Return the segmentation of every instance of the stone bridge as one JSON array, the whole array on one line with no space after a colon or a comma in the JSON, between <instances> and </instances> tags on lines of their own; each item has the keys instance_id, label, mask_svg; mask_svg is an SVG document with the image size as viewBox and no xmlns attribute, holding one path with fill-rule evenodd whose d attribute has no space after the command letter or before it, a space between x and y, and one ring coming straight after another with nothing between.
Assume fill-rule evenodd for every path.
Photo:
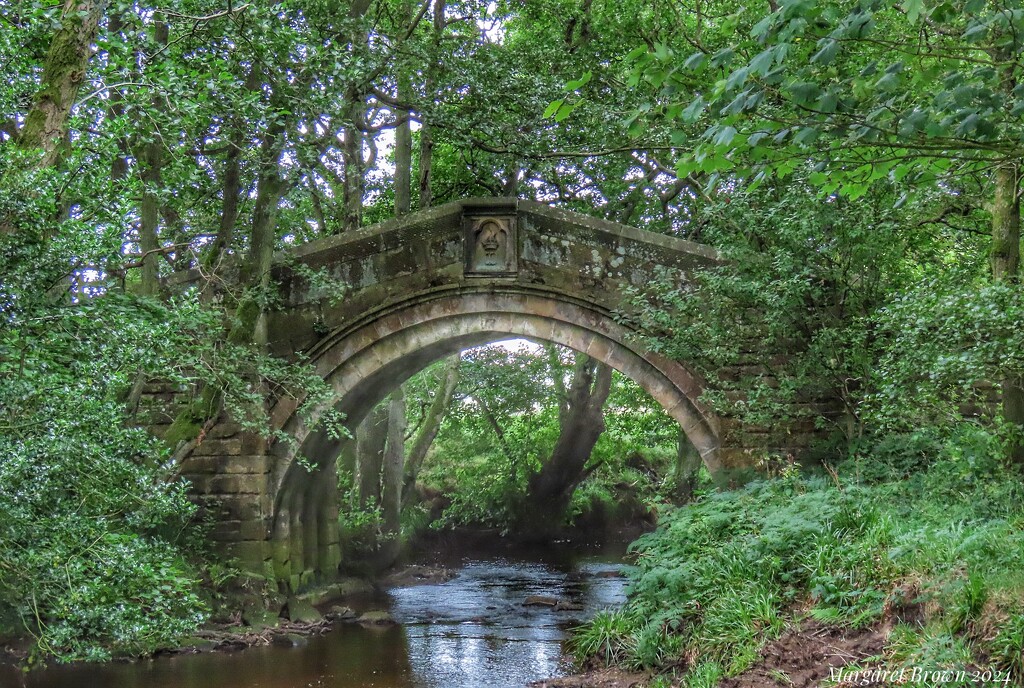
<instances>
[{"instance_id":1,"label":"stone bridge","mask_svg":"<svg viewBox=\"0 0 1024 688\"><path fill-rule=\"evenodd\" d=\"M684 364L643 349L617 314L629 309L623 299L625 288L647 286L665 267L684 280L719 261L713 248L522 200L495 198L456 202L346 234L298 246L280 259L273 272L284 303L264 321L270 351L287 359L303 355L334 390L336 406L353 429L373 407L407 379L436 360L466 348L512 337L557 343L592 356L629 376L651 394L680 424L714 475L750 464L746 448L723 441L723 421L701 404L702 383ZM218 524L215 535L244 566L278 580L282 587L295 590L336 575L340 559L336 462L350 440L331 439L298 414L296 401L284 398L273 403L272 429L285 431L295 441L270 443L226 420L210 430L182 465L198 500L213 513ZM343 299L331 298L324 280L346 289ZM317 465L311 472L296 460L303 455Z\"/></svg>"}]
</instances>

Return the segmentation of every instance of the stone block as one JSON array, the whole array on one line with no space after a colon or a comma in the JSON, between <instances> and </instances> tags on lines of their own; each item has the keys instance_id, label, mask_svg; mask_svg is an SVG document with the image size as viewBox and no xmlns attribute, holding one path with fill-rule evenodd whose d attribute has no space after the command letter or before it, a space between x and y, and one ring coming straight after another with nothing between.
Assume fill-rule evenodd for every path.
<instances>
[{"instance_id":1,"label":"stone block","mask_svg":"<svg viewBox=\"0 0 1024 688\"><path fill-rule=\"evenodd\" d=\"M223 461L221 456L197 455L192 454L182 462L182 467L181 474L189 476L195 476L216 473L220 471Z\"/></svg>"},{"instance_id":2,"label":"stone block","mask_svg":"<svg viewBox=\"0 0 1024 688\"><path fill-rule=\"evenodd\" d=\"M270 528L267 522L262 519L254 519L240 522L239 531L240 539L247 540L268 540L270 537Z\"/></svg>"},{"instance_id":3,"label":"stone block","mask_svg":"<svg viewBox=\"0 0 1024 688\"><path fill-rule=\"evenodd\" d=\"M267 488L266 474L215 474L209 478L209 494L259 494L264 492Z\"/></svg>"},{"instance_id":4,"label":"stone block","mask_svg":"<svg viewBox=\"0 0 1024 688\"><path fill-rule=\"evenodd\" d=\"M190 493L197 496L203 496L210 495L212 491L212 481L216 474L202 475L204 474L194 474L189 473L181 475L191 483Z\"/></svg>"},{"instance_id":5,"label":"stone block","mask_svg":"<svg viewBox=\"0 0 1024 688\"><path fill-rule=\"evenodd\" d=\"M255 495L220 495L221 510L226 519L243 521L252 520L260 520L271 517L271 501L270 496L265 494Z\"/></svg>"},{"instance_id":6,"label":"stone block","mask_svg":"<svg viewBox=\"0 0 1024 688\"><path fill-rule=\"evenodd\" d=\"M225 546L226 553L237 560L239 567L244 571L262 576L266 574L266 565L267 543L264 539L255 541L241 541L231 542Z\"/></svg>"},{"instance_id":7,"label":"stone block","mask_svg":"<svg viewBox=\"0 0 1024 688\"><path fill-rule=\"evenodd\" d=\"M242 454L242 442L241 438L236 437L232 438L220 439L206 438L197 444L192 453L193 456L229 456Z\"/></svg>"},{"instance_id":8,"label":"stone block","mask_svg":"<svg viewBox=\"0 0 1024 688\"><path fill-rule=\"evenodd\" d=\"M241 426L236 423L230 421L218 423L208 432L207 436L212 439L221 439L232 438L241 432Z\"/></svg>"},{"instance_id":9,"label":"stone block","mask_svg":"<svg viewBox=\"0 0 1024 688\"><path fill-rule=\"evenodd\" d=\"M219 472L227 474L262 474L271 472L273 464L273 458L264 454L260 455L255 455L231 456L220 459L219 468Z\"/></svg>"}]
</instances>

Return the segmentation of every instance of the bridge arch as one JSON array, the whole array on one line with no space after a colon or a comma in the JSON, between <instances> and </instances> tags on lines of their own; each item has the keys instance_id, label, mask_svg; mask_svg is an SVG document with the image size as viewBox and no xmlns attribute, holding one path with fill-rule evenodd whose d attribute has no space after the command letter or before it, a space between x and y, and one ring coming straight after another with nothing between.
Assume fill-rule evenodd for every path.
<instances>
[{"instance_id":1,"label":"bridge arch","mask_svg":"<svg viewBox=\"0 0 1024 688\"><path fill-rule=\"evenodd\" d=\"M409 378L433 362L464 349L513 337L556 343L588 355L612 367L639 383L680 425L712 472L718 472L719 422L715 414L698 401L704 386L683 364L644 349L624 326L593 304L545 290L494 284L434 290L368 314L362 320L328 334L311 353L313 365L335 391L338 410L346 415L346 425L353 430L373 407ZM321 431L309 429L319 414L313 413L309 423L295 411L295 403L288 400L275 409L276 424L296 441L279 446L270 488L275 497L272 533L275 577L289 581L301 570L293 585L302 586L302 576L328 577L338 561L337 494L325 486L336 481L336 461L352 440L332 439ZM312 473L296 459L302 456L317 463Z\"/></svg>"},{"instance_id":2,"label":"bridge arch","mask_svg":"<svg viewBox=\"0 0 1024 688\"><path fill-rule=\"evenodd\" d=\"M685 365L644 349L626 325L632 304L623 295L666 278L687 289L698 272L721 263L717 253L709 247L521 199L491 198L455 202L340 235L297 246L278 256L272 275L280 296L280 306L267 313L262 325L270 352L285 359L308 359L335 390L335 404L353 426L396 387L433 361L462 349L514 336L551 342L590 354L638 382L679 422L712 472L723 474L750 460L732 435L728 419L719 419L699 402L703 384ZM287 398L274 401L271 426L293 440L271 444L226 422L208 433L184 462L182 474L192 481L195 498L214 512L219 525L214 535L245 567L277 579L282 587L294 590L336 574L339 558L336 461L345 444L307 426L297 411L298 402ZM296 460L301 454L320 463L311 474ZM177 281L188 284L201 276L183 274Z\"/></svg>"}]
</instances>

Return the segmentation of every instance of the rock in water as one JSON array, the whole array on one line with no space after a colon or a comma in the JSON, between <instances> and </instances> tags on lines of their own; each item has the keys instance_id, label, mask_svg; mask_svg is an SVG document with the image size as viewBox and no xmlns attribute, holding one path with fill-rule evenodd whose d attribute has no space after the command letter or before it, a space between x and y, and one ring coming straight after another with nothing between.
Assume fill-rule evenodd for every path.
<instances>
[{"instance_id":1,"label":"rock in water","mask_svg":"<svg viewBox=\"0 0 1024 688\"><path fill-rule=\"evenodd\" d=\"M524 606L543 606L554 607L558 605L558 601L557 598L538 595L531 595L526 598L523 603Z\"/></svg>"},{"instance_id":2,"label":"rock in water","mask_svg":"<svg viewBox=\"0 0 1024 688\"><path fill-rule=\"evenodd\" d=\"M295 597L290 597L287 603L287 612L289 620L296 623L316 623L322 620L322 615L308 602Z\"/></svg>"},{"instance_id":3,"label":"rock in water","mask_svg":"<svg viewBox=\"0 0 1024 688\"><path fill-rule=\"evenodd\" d=\"M380 610L368 611L364 613L357 619L358 623L365 625L377 626L390 625L396 623L390 614L386 611Z\"/></svg>"},{"instance_id":4,"label":"rock in water","mask_svg":"<svg viewBox=\"0 0 1024 688\"><path fill-rule=\"evenodd\" d=\"M303 647L308 643L308 639L301 635L294 633L286 633L288 634L276 635L274 636L272 641L273 645L281 647Z\"/></svg>"},{"instance_id":5,"label":"rock in water","mask_svg":"<svg viewBox=\"0 0 1024 688\"><path fill-rule=\"evenodd\" d=\"M257 605L252 605L243 609L241 618L244 623L255 631L259 632L268 628L273 628L277 626L279 621L279 615Z\"/></svg>"}]
</instances>

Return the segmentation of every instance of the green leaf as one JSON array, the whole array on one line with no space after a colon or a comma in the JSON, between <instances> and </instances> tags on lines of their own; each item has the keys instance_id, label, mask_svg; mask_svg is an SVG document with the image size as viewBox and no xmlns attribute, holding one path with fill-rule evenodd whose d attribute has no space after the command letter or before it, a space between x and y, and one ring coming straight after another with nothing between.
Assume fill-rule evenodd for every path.
<instances>
[{"instance_id":1,"label":"green leaf","mask_svg":"<svg viewBox=\"0 0 1024 688\"><path fill-rule=\"evenodd\" d=\"M928 113L921 110L914 110L900 121L898 132L900 136L909 137L915 135L923 130L928 120Z\"/></svg>"},{"instance_id":2,"label":"green leaf","mask_svg":"<svg viewBox=\"0 0 1024 688\"><path fill-rule=\"evenodd\" d=\"M579 103L562 103L557 110L554 117L556 122L561 122L564 120L575 110Z\"/></svg>"},{"instance_id":3,"label":"green leaf","mask_svg":"<svg viewBox=\"0 0 1024 688\"><path fill-rule=\"evenodd\" d=\"M696 121L700 116L706 104L702 96L698 95L681 113L681 117L683 121L692 123Z\"/></svg>"},{"instance_id":4,"label":"green leaf","mask_svg":"<svg viewBox=\"0 0 1024 688\"><path fill-rule=\"evenodd\" d=\"M634 61L642 55L648 54L648 49L646 45L641 45L636 47L625 56L624 59L627 63Z\"/></svg>"},{"instance_id":5,"label":"green leaf","mask_svg":"<svg viewBox=\"0 0 1024 688\"><path fill-rule=\"evenodd\" d=\"M726 82L726 91L733 91L746 83L748 76L748 67L742 67L731 72Z\"/></svg>"},{"instance_id":6,"label":"green leaf","mask_svg":"<svg viewBox=\"0 0 1024 688\"><path fill-rule=\"evenodd\" d=\"M753 37L762 40L766 39L766 35L772 27L777 16L777 13L771 13L763 18L756 24L752 28L750 34Z\"/></svg>"},{"instance_id":7,"label":"green leaf","mask_svg":"<svg viewBox=\"0 0 1024 688\"><path fill-rule=\"evenodd\" d=\"M775 48L767 48L752 59L748 66L750 72L764 76L769 72L775 60Z\"/></svg>"},{"instance_id":8,"label":"green leaf","mask_svg":"<svg viewBox=\"0 0 1024 688\"><path fill-rule=\"evenodd\" d=\"M904 0L901 5L903 9L907 14L907 17L911 24L917 24L924 10L924 4L923 0Z\"/></svg>"},{"instance_id":9,"label":"green leaf","mask_svg":"<svg viewBox=\"0 0 1024 688\"><path fill-rule=\"evenodd\" d=\"M816 101L821 92L820 86L813 82L798 82L790 85L789 90L796 101L803 104L808 104Z\"/></svg>"},{"instance_id":10,"label":"green leaf","mask_svg":"<svg viewBox=\"0 0 1024 688\"><path fill-rule=\"evenodd\" d=\"M799 132L793 138L794 142L801 145L808 145L814 142L820 134L819 130L816 127L802 127Z\"/></svg>"},{"instance_id":11,"label":"green leaf","mask_svg":"<svg viewBox=\"0 0 1024 688\"><path fill-rule=\"evenodd\" d=\"M986 22L978 22L969 26L969 27L964 33L961 38L970 43L980 42L985 38L989 30L989 24Z\"/></svg>"},{"instance_id":12,"label":"green leaf","mask_svg":"<svg viewBox=\"0 0 1024 688\"><path fill-rule=\"evenodd\" d=\"M839 46L839 42L830 38L826 38L819 42L820 47L819 51L812 56L811 63L820 64L830 64L835 58L838 52Z\"/></svg>"},{"instance_id":13,"label":"green leaf","mask_svg":"<svg viewBox=\"0 0 1024 688\"><path fill-rule=\"evenodd\" d=\"M566 84L566 90L575 91L586 85L591 79L593 75L591 71L587 71L578 79L571 81Z\"/></svg>"},{"instance_id":14,"label":"green leaf","mask_svg":"<svg viewBox=\"0 0 1024 688\"><path fill-rule=\"evenodd\" d=\"M550 103L545 109L542 115L543 118L548 118L554 115L560 109L564 102L564 99L559 99Z\"/></svg>"},{"instance_id":15,"label":"green leaf","mask_svg":"<svg viewBox=\"0 0 1024 688\"><path fill-rule=\"evenodd\" d=\"M714 55L711 59L710 65L715 68L726 66L731 62L735 55L734 49L729 48L725 48Z\"/></svg>"},{"instance_id":16,"label":"green leaf","mask_svg":"<svg viewBox=\"0 0 1024 688\"><path fill-rule=\"evenodd\" d=\"M688 57L684 63L684 68L691 70L698 70L704 63L706 58L706 54L702 52L696 52Z\"/></svg>"},{"instance_id":17,"label":"green leaf","mask_svg":"<svg viewBox=\"0 0 1024 688\"><path fill-rule=\"evenodd\" d=\"M718 146L728 146L733 140L738 131L733 126L726 126L719 128L712 141Z\"/></svg>"},{"instance_id":18,"label":"green leaf","mask_svg":"<svg viewBox=\"0 0 1024 688\"><path fill-rule=\"evenodd\" d=\"M836 92L831 90L822 93L817 102L816 109L822 112L830 114L835 112L838 104L838 98Z\"/></svg>"},{"instance_id":19,"label":"green leaf","mask_svg":"<svg viewBox=\"0 0 1024 688\"><path fill-rule=\"evenodd\" d=\"M747 102L749 91L744 91L739 94L722 110L722 114L729 115L741 113Z\"/></svg>"},{"instance_id":20,"label":"green leaf","mask_svg":"<svg viewBox=\"0 0 1024 688\"><path fill-rule=\"evenodd\" d=\"M970 136L976 132L981 121L980 116L976 113L972 113L963 119L957 127L956 132L958 136Z\"/></svg>"},{"instance_id":21,"label":"green leaf","mask_svg":"<svg viewBox=\"0 0 1024 688\"><path fill-rule=\"evenodd\" d=\"M890 91L900 87L900 79L897 73L888 72L875 82L875 88L881 91Z\"/></svg>"}]
</instances>

